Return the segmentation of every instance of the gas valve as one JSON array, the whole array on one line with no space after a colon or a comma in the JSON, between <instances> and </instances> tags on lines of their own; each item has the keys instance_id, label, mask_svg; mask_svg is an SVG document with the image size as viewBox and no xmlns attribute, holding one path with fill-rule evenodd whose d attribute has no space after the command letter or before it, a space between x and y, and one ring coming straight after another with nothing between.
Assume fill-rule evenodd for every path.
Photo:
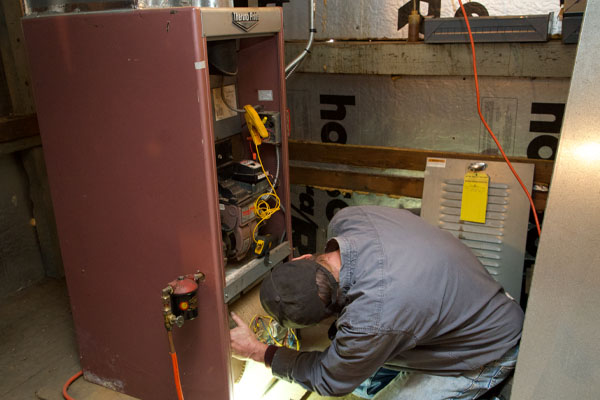
<instances>
[{"instance_id":1,"label":"gas valve","mask_svg":"<svg viewBox=\"0 0 600 400\"><path fill-rule=\"evenodd\" d=\"M198 283L206 277L198 270L197 273L180 276L168 284L162 291L163 311L165 327L168 331L172 330L173 325L180 327L183 325L185 320L192 320L198 316L198 297L197 299Z\"/></svg>"}]
</instances>

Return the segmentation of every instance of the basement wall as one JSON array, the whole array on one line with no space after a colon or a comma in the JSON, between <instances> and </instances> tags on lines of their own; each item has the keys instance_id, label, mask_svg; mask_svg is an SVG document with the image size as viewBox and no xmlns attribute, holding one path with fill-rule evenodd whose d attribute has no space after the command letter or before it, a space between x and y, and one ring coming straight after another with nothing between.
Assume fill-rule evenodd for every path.
<instances>
[{"instance_id":1,"label":"basement wall","mask_svg":"<svg viewBox=\"0 0 600 400\"><path fill-rule=\"evenodd\" d=\"M45 275L45 271L35 228L32 221L33 215L27 175L19 155L14 154L0 154L0 276L0 298L5 297L42 279Z\"/></svg>"},{"instance_id":2,"label":"basement wall","mask_svg":"<svg viewBox=\"0 0 600 400\"><path fill-rule=\"evenodd\" d=\"M287 82L288 97L291 119L291 140L405 148L479 154L500 154L477 115L473 76L441 76L310 73L295 73ZM568 77L546 78L483 76L480 80L483 114L509 156L545 159L555 159L570 82ZM301 253L323 251L327 225L337 210L350 205L377 204L410 209L419 213L421 200L413 198L395 198L381 194L346 192L296 185L292 185L291 191L294 244ZM424 177L419 171L386 170L381 173ZM528 246L532 260L535 252L535 246ZM331 167L343 170L343 166Z\"/></svg>"}]
</instances>

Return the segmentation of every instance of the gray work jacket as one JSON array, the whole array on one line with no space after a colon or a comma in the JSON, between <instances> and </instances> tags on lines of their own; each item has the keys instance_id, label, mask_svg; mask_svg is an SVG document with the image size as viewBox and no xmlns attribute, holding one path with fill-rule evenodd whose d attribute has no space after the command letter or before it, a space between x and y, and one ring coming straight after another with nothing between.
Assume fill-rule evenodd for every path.
<instances>
[{"instance_id":1,"label":"gray work jacket","mask_svg":"<svg viewBox=\"0 0 600 400\"><path fill-rule=\"evenodd\" d=\"M341 395L349 393L380 367L409 369L437 375L454 375L476 369L499 358L519 342L524 315L520 307L505 295L501 287L488 273L469 249L450 234L428 224L423 220L407 211L375 206L347 207L336 214L329 226L329 245L337 241L341 256L340 285L349 301L337 320L338 331L330 346L324 352L298 352L283 348L276 350L271 366L274 375L299 384L322 395Z\"/></svg>"}]
</instances>

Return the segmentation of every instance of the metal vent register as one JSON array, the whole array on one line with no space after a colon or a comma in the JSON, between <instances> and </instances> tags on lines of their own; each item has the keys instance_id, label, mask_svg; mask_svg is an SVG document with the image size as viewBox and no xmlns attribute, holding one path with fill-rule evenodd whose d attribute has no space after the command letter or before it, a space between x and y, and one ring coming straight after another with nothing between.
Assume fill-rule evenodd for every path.
<instances>
[{"instance_id":1,"label":"metal vent register","mask_svg":"<svg viewBox=\"0 0 600 400\"><path fill-rule=\"evenodd\" d=\"M501 162L486 162L485 171L490 178L486 216L486 223L465 222L460 219L463 184L463 178L470 164L478 160L436 159L429 158L427 162L425 175L421 216L430 223L452 234L469 247L492 276L501 283L507 292L518 301L520 300L524 258L528 224L529 202L518 183L506 165ZM534 168L533 164L513 164L527 188L531 190Z\"/></svg>"}]
</instances>

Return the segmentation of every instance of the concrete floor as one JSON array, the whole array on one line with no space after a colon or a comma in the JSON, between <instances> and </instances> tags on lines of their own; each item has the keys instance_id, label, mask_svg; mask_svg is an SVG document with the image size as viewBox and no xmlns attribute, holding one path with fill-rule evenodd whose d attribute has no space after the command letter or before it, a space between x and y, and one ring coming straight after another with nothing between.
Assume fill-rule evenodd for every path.
<instances>
[{"instance_id":1,"label":"concrete floor","mask_svg":"<svg viewBox=\"0 0 600 400\"><path fill-rule=\"evenodd\" d=\"M49 400L62 400L62 387L69 378L80 370L79 360L68 296L64 280L46 279L41 282L18 292L0 301L0 398L26 400L34 399ZM78 400L135 400L134 398L88 382L83 379L77 379L69 389L69 395ZM294 384L280 381L270 390L270 396L280 398L285 393L286 400L325 400L333 398L319 396L305 390ZM353 395L342 398L349 400L358 400Z\"/></svg>"},{"instance_id":2,"label":"concrete floor","mask_svg":"<svg viewBox=\"0 0 600 400\"><path fill-rule=\"evenodd\" d=\"M62 385L80 369L78 355L68 297L64 280L45 279L41 282L0 301L0 390L0 398L23 399L62 400ZM70 388L69 394L77 399L96 400L132 400L133 398L78 379Z\"/></svg>"}]
</instances>

